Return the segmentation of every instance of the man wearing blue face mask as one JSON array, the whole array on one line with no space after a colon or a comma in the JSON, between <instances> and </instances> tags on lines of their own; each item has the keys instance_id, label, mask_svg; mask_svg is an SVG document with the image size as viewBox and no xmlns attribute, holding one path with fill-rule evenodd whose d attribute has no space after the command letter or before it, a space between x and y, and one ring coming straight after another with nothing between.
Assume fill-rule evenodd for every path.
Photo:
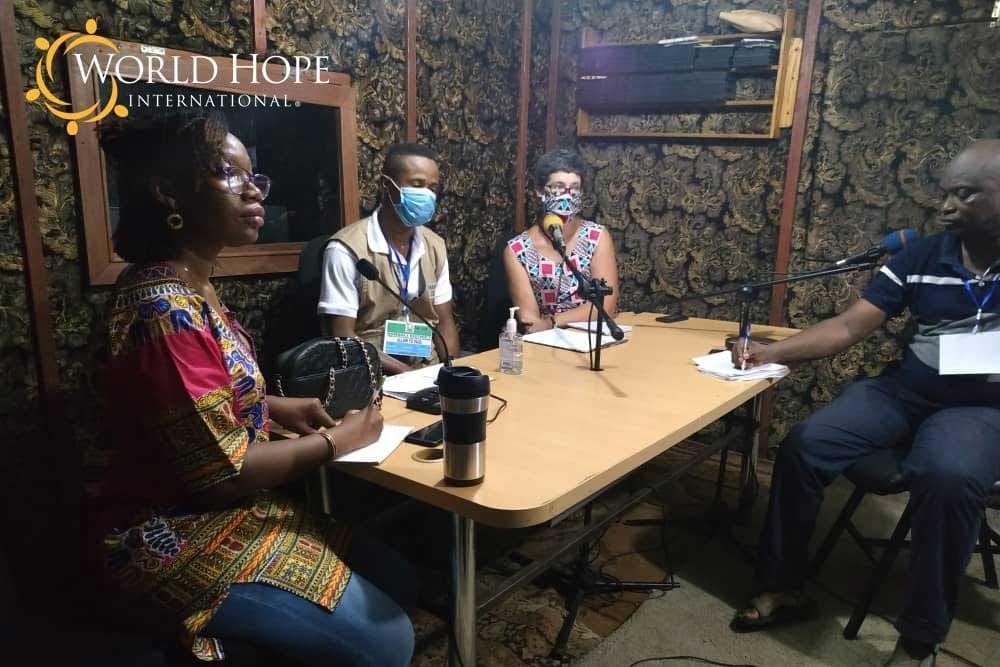
<instances>
[{"instance_id":1,"label":"man wearing blue face mask","mask_svg":"<svg viewBox=\"0 0 1000 667\"><path fill-rule=\"evenodd\" d=\"M425 146L407 143L392 146L387 153L381 176L379 205L371 215L340 230L325 250L320 300L317 309L327 335L358 336L376 346L381 352L383 368L387 374L395 374L436 362L445 352L413 313L421 315L437 327L452 354L459 350L459 339L452 308L452 289L444 239L425 226L434 216L440 185L435 152ZM361 257L373 263L384 278L408 302L405 307L376 282L366 280L357 272L356 263Z\"/></svg>"}]
</instances>

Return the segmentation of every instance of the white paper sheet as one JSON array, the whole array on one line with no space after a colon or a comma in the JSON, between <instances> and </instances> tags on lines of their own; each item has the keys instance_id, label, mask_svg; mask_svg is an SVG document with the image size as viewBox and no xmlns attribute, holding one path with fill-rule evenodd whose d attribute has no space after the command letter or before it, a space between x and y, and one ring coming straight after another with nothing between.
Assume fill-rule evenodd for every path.
<instances>
[{"instance_id":1,"label":"white paper sheet","mask_svg":"<svg viewBox=\"0 0 1000 667\"><path fill-rule=\"evenodd\" d=\"M983 332L974 334L957 334L941 336L939 340L939 375L990 374L1000 374L1000 332Z\"/></svg>"},{"instance_id":2,"label":"white paper sheet","mask_svg":"<svg viewBox=\"0 0 1000 667\"><path fill-rule=\"evenodd\" d=\"M595 341L593 334L589 334L585 331L556 328L530 334L524 336L525 342L581 352L588 352L591 348L591 343ZM617 342L609 335L602 338L602 349L609 346L626 342L627 338Z\"/></svg>"},{"instance_id":3,"label":"white paper sheet","mask_svg":"<svg viewBox=\"0 0 1000 667\"><path fill-rule=\"evenodd\" d=\"M749 368L744 371L733 365L731 353L727 351L692 358L699 371L721 379L752 381L763 379L783 377L789 373L789 367L779 364L766 364Z\"/></svg>"},{"instance_id":4,"label":"white paper sheet","mask_svg":"<svg viewBox=\"0 0 1000 667\"><path fill-rule=\"evenodd\" d=\"M436 380L442 364L435 365L426 367L400 374L386 377L383 386L383 394L404 401L420 390L435 386Z\"/></svg>"},{"instance_id":5,"label":"white paper sheet","mask_svg":"<svg viewBox=\"0 0 1000 667\"><path fill-rule=\"evenodd\" d=\"M339 457L333 463L357 463L378 464L385 460L402 442L412 429L408 426L392 425L384 424L380 439L372 444Z\"/></svg>"}]
</instances>

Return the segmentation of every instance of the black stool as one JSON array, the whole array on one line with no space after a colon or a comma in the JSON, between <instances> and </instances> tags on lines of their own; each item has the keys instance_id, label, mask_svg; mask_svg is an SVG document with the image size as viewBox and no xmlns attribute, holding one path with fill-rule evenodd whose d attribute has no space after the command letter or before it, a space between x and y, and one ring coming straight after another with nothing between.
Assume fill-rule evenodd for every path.
<instances>
[{"instance_id":1,"label":"black stool","mask_svg":"<svg viewBox=\"0 0 1000 667\"><path fill-rule=\"evenodd\" d=\"M854 640L882 582L886 577L901 549L909 546L908 535L911 525L911 507L908 503L889 539L877 539L863 536L852 521L852 516L866 494L891 495L909 491L908 484L899 467L908 452L899 448L874 452L859 459L845 471L845 477L855 485L854 491L818 550L812 564L813 574L817 573L832 551L841 534L846 530L875 565L868 588L853 609L852 615L843 633L845 638ZM986 584L994 589L998 588L997 574L993 556L1000 554L1000 535L990 527L984 512L979 540L974 552L982 555ZM1000 479L993 487L986 506L990 508L1000 508ZM881 558L876 558L872 547L884 548Z\"/></svg>"}]
</instances>

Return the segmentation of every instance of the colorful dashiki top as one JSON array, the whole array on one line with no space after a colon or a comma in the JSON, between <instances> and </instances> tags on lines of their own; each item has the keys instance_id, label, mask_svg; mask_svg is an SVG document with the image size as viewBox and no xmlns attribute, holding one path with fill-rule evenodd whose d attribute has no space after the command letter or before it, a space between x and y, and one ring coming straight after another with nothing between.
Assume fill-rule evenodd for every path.
<instances>
[{"instance_id":1,"label":"colorful dashiki top","mask_svg":"<svg viewBox=\"0 0 1000 667\"><path fill-rule=\"evenodd\" d=\"M193 495L239 474L248 447L270 446L264 384L249 337L228 312L217 313L202 297L191 291L168 264L127 268L118 281L110 303L106 405L112 445L107 470L91 493L94 560L104 581L116 595L139 600L152 616L176 623L181 640L202 660L222 659L221 643L199 635L234 582L259 582L280 587L333 611L349 580L350 571L337 554L344 552L348 531L275 494L264 492L248 495L224 510L196 511L188 505Z\"/></svg>"},{"instance_id":2,"label":"colorful dashiki top","mask_svg":"<svg viewBox=\"0 0 1000 667\"><path fill-rule=\"evenodd\" d=\"M579 285L577 279L568 268L561 263L554 262L541 256L535 246L526 230L509 241L508 246L528 274L532 289L541 314L546 317L570 310L585 303L578 293ZM567 239L568 252L567 257L586 278L591 278L591 263L604 228L594 222L582 221L575 237L575 243Z\"/></svg>"}]
</instances>

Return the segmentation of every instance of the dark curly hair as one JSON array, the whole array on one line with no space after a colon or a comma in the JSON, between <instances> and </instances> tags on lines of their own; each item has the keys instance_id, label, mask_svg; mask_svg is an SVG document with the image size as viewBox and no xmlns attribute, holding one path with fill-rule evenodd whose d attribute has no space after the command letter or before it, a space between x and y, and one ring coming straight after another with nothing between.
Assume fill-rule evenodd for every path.
<instances>
[{"instance_id":1,"label":"dark curly hair","mask_svg":"<svg viewBox=\"0 0 1000 667\"><path fill-rule=\"evenodd\" d=\"M115 252L131 264L174 259L181 241L180 234L167 228L166 217L175 211L164 206L155 195L152 183L154 178L169 181L179 193L196 192L201 176L216 167L222 157L222 145L229 131L225 117L219 113L190 112L146 118L103 128L101 135L101 146L117 164L120 217L112 238Z\"/></svg>"},{"instance_id":2,"label":"dark curly hair","mask_svg":"<svg viewBox=\"0 0 1000 667\"><path fill-rule=\"evenodd\" d=\"M534 166L533 174L534 186L542 189L546 184L551 173L560 171L580 175L581 183L585 179L586 171L586 166L581 156L577 153L568 149L555 149L540 156Z\"/></svg>"}]
</instances>

